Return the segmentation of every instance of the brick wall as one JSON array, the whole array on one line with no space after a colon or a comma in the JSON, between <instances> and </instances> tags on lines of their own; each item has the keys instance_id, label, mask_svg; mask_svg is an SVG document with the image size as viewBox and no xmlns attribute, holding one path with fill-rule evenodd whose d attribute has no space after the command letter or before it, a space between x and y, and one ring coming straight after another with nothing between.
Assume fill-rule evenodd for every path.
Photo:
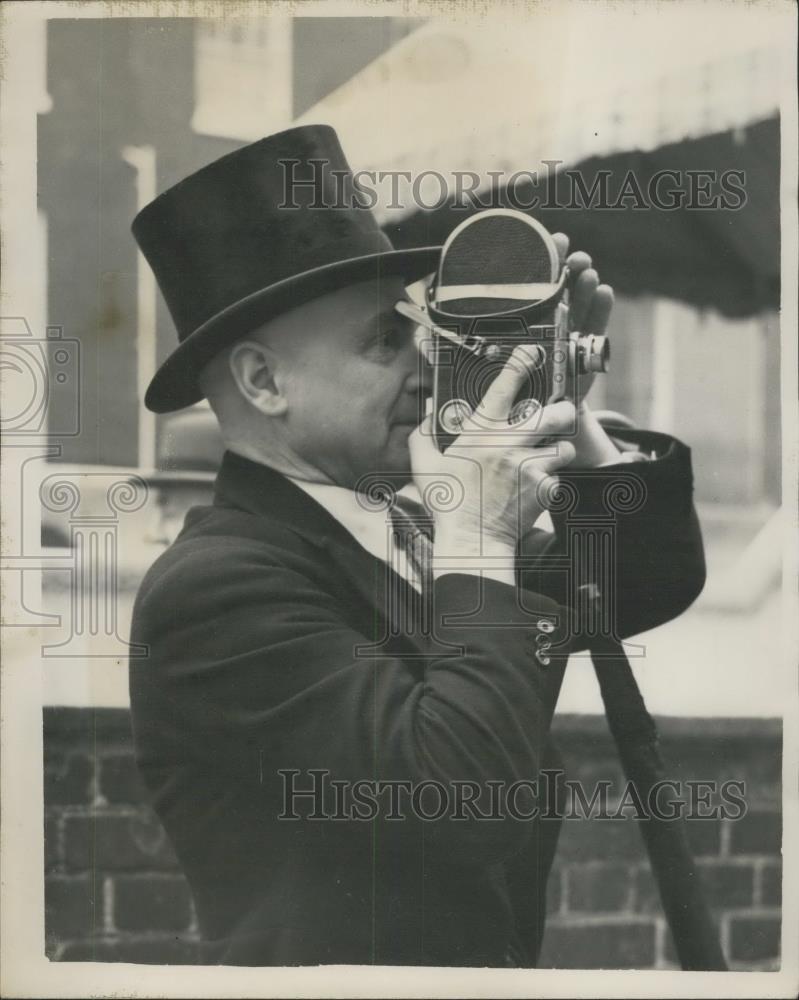
<instances>
[{"instance_id":1,"label":"brick wall","mask_svg":"<svg viewBox=\"0 0 799 1000\"><path fill-rule=\"evenodd\" d=\"M45 790L46 953L53 960L194 963L203 960L191 898L162 829L148 808L133 760L127 712L116 710L51 709L44 714ZM781 821L780 808L781 730L773 720L664 720L659 723L669 778L677 780L745 780L747 813L741 820L696 820L688 825L701 874L731 968L774 969L779 967L781 862ZM565 821L548 895L549 918L540 965L555 968L676 968L671 940L636 824L628 820ZM568 778L580 778L590 789L597 780L610 779L618 792L624 781L602 718L565 716L555 721Z\"/></svg>"},{"instance_id":2,"label":"brick wall","mask_svg":"<svg viewBox=\"0 0 799 1000\"><path fill-rule=\"evenodd\" d=\"M659 719L666 776L673 780L743 780L746 784L747 813L741 820L695 820L687 824L690 840L730 968L742 969L774 969L779 967L781 862L781 739L779 723L763 720L693 720ZM565 822L548 891L549 916L540 965L555 968L677 968L676 958L641 837L634 821L594 820ZM609 779L617 791L625 783L602 719L567 717L556 722L566 775L580 778L590 789L598 780Z\"/></svg>"}]
</instances>

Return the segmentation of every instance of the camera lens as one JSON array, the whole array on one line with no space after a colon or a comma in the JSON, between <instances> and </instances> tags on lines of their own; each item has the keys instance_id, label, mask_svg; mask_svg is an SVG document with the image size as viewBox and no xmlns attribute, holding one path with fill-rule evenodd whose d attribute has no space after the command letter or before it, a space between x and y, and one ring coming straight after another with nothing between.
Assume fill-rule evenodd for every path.
<instances>
[{"instance_id":1,"label":"camera lens","mask_svg":"<svg viewBox=\"0 0 799 1000\"><path fill-rule=\"evenodd\" d=\"M439 421L441 426L447 433L456 435L460 433L464 423L472 413L471 408L466 400L456 398L443 405L439 412Z\"/></svg>"},{"instance_id":2,"label":"camera lens","mask_svg":"<svg viewBox=\"0 0 799 1000\"><path fill-rule=\"evenodd\" d=\"M508 419L508 423L512 425L528 421L536 412L542 409L541 403L537 399L527 398L516 403L511 410Z\"/></svg>"}]
</instances>

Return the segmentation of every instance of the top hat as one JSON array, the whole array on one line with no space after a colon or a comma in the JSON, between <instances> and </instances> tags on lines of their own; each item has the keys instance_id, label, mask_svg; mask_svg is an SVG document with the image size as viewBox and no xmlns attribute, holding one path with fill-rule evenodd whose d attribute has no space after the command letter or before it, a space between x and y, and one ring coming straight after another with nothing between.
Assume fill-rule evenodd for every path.
<instances>
[{"instance_id":1,"label":"top hat","mask_svg":"<svg viewBox=\"0 0 799 1000\"><path fill-rule=\"evenodd\" d=\"M222 157L168 189L138 213L132 224L133 234L154 273L174 321L180 343L155 374L144 397L147 408L160 414L198 403L203 395L196 380L202 368L219 350L279 314L345 285L396 274L414 282L434 270L440 247L395 250L370 211L355 200L350 171L334 129L323 124L293 128L261 140Z\"/></svg>"}]
</instances>

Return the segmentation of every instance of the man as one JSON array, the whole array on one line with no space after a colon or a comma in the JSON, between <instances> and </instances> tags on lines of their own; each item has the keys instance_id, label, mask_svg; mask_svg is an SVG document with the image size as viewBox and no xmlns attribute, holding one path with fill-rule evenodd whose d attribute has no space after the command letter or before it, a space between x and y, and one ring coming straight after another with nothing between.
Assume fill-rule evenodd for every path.
<instances>
[{"instance_id":1,"label":"man","mask_svg":"<svg viewBox=\"0 0 799 1000\"><path fill-rule=\"evenodd\" d=\"M133 641L149 645L149 657L131 665L131 702L139 763L194 894L209 961L255 965L334 964L535 965L543 928L545 884L555 849L557 824L532 821L531 783L554 758L547 738L567 654L586 645L567 605L568 592L545 558L564 549L563 513L553 509L556 533L530 530L552 496L553 475L575 477L583 510L595 506L627 449L639 449L643 507L619 521L617 630L626 637L672 618L693 600L704 583L702 549L692 505L689 450L664 435L630 433L625 444L611 440L583 404L576 437L561 440L574 415L570 402L546 407L533 425L504 427L529 360L521 349L487 389L478 412L444 455L431 444L429 417L418 427L431 385L414 343L414 328L393 309L409 284L434 270L438 248L394 252L368 212L309 187L298 208L286 207L282 162L326 161L334 171L349 170L332 129L314 126L289 130L227 156L168 190L136 218L133 231L155 271L182 341L148 388L147 405L160 413L208 398L227 444L212 506L191 509L178 540L157 561L141 585L134 614ZM613 301L584 254L572 254L572 317L588 332L602 333ZM366 485L373 473L397 487L415 480L431 505L432 533L419 532L418 510L397 499L386 512ZM458 483L457 503L433 502L424 486L432 482ZM481 420L499 429L488 441L473 430ZM452 794L458 808L438 810L435 797ZM422 627L425 607L432 608L432 628Z\"/></svg>"}]
</instances>

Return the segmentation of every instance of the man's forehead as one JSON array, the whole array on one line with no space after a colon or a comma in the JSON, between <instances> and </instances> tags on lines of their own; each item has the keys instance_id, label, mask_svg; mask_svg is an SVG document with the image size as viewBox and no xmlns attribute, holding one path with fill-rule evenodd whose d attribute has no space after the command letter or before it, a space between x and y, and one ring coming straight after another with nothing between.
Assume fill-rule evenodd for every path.
<instances>
[{"instance_id":1,"label":"man's forehead","mask_svg":"<svg viewBox=\"0 0 799 1000\"><path fill-rule=\"evenodd\" d=\"M395 302L401 298L406 298L405 281L399 277L393 276L382 279L363 282L353 285L339 291L341 301L362 308L367 311L392 309Z\"/></svg>"},{"instance_id":2,"label":"man's forehead","mask_svg":"<svg viewBox=\"0 0 799 1000\"><path fill-rule=\"evenodd\" d=\"M311 301L306 307L295 310L295 318L302 322L309 321L315 326L321 322L328 328L333 324L345 331L356 332L366 324L387 316L396 316L394 305L398 300L407 298L404 279L397 277L367 281L343 287Z\"/></svg>"},{"instance_id":3,"label":"man's forehead","mask_svg":"<svg viewBox=\"0 0 799 1000\"><path fill-rule=\"evenodd\" d=\"M383 278L351 284L301 304L269 321L252 333L272 340L274 335L296 333L300 328L305 331L314 330L331 332L331 327L335 326L343 333L356 333L374 322L386 317L399 317L393 308L398 300L408 298L404 279L394 276Z\"/></svg>"}]
</instances>

